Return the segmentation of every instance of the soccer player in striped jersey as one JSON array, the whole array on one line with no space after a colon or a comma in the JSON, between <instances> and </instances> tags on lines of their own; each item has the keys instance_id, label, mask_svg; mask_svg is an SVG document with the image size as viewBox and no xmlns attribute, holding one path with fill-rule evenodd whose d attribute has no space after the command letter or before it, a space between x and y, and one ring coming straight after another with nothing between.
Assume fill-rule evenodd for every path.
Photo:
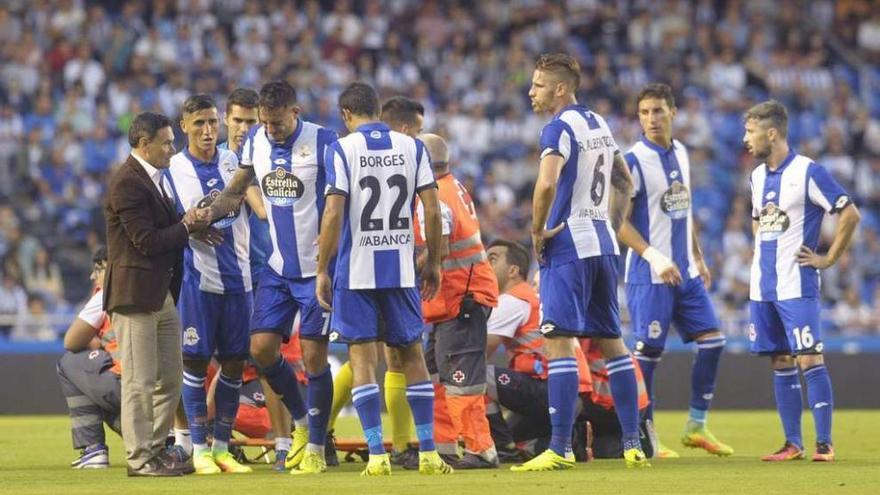
<instances>
[{"instance_id":1,"label":"soccer player in striped jersey","mask_svg":"<svg viewBox=\"0 0 880 495\"><path fill-rule=\"evenodd\" d=\"M241 206L213 224L223 235L223 241L214 247L196 239L190 240L184 251L184 279L178 306L181 318L184 367L182 400L191 432L193 445L193 465L197 474L238 473L250 472L251 468L238 463L228 450L232 427L238 408L243 364L248 355L248 321L252 306L249 258L249 225L245 209ZM238 168L238 161L233 151L216 149L219 126L218 108L209 95L198 94L187 98L182 107L181 129L186 133L188 143L186 148L172 157L167 176L174 192L177 208L181 213L193 207L207 207L230 180ZM215 354L222 367L216 389L216 419L214 426L212 449L207 446L207 410L205 384L208 363Z\"/></svg>"},{"instance_id":2,"label":"soccer player in striped jersey","mask_svg":"<svg viewBox=\"0 0 880 495\"><path fill-rule=\"evenodd\" d=\"M776 452L763 457L764 461L785 461L804 458L801 428L802 401L798 367L802 370L807 389L807 399L814 418L817 443L813 461L832 461L834 457L831 434L833 402L831 382L822 354L824 347L820 326L819 271L833 265L848 248L861 217L851 199L825 168L791 149L787 141L788 117L785 107L777 101L771 100L753 106L744 115L745 132L743 141L750 154L763 162L750 175L753 225L755 240L750 283L750 334L752 352L771 357L777 406L785 435L785 444ZM826 213L839 216L833 241L826 255L816 253L822 220Z\"/></svg>"},{"instance_id":3,"label":"soccer player in striped jersey","mask_svg":"<svg viewBox=\"0 0 880 495\"><path fill-rule=\"evenodd\" d=\"M711 276L702 255L696 231L693 227L690 188L690 164L687 150L681 142L672 138L672 123L676 109L671 87L657 82L644 87L637 97L638 115L644 134L624 156L633 177L634 189L630 218L618 232L618 239L629 247L626 260L626 293L636 341L635 353L646 381L652 404L648 410L648 419L653 422L653 375L663 353L670 326L674 325L683 342L696 341L698 350L692 369L690 411L682 441L685 446L701 448L720 456L733 455L733 449L717 440L706 426L708 410L713 396L719 361L725 342L707 289L711 283ZM657 457L679 457L676 452L661 446Z\"/></svg>"},{"instance_id":4,"label":"soccer player in striped jersey","mask_svg":"<svg viewBox=\"0 0 880 495\"><path fill-rule=\"evenodd\" d=\"M576 337L593 337L598 344L607 363L610 385L623 433L624 455L627 467L649 466L639 440L638 390L634 363L621 336L617 293L617 262L619 252L614 232L625 220L632 189L632 178L606 123L600 115L577 103L576 94L580 81L580 65L568 54L544 54L538 59L529 94L534 112L553 114L553 118L543 129L540 140L541 158L533 199L532 241L540 265L542 325L548 362L548 393L552 430L551 443L547 450L527 463L510 468L515 471L539 471L569 469L575 465L571 450L571 439L578 389L578 371L575 358Z\"/></svg>"},{"instance_id":5,"label":"soccer player in striped jersey","mask_svg":"<svg viewBox=\"0 0 880 495\"><path fill-rule=\"evenodd\" d=\"M356 81L340 94L338 103L344 123L351 133L333 144L327 152L327 202L322 221L316 294L323 308L333 310L331 337L347 342L354 376L353 400L367 440L370 457L363 476L391 475L391 464L383 444L379 392L375 374L378 359L376 341L383 341L397 353L407 380L407 397L414 419L420 449L419 472L425 474L448 474L453 470L441 459L434 446L433 423L434 393L421 348L422 322L420 291L416 286L415 246L413 226L415 194L423 201L428 255L419 272L422 296L430 299L437 291L440 280L441 244L440 209L429 157L421 141L392 130L379 120L379 97L371 86ZM337 253L335 279L331 281L329 270L331 260ZM378 322L380 316L385 321L380 334Z\"/></svg>"},{"instance_id":6,"label":"soccer player in striped jersey","mask_svg":"<svg viewBox=\"0 0 880 495\"><path fill-rule=\"evenodd\" d=\"M274 391L279 394L293 417L296 427L292 449L287 461L292 474L311 474L325 472L324 443L332 399L332 378L327 360L327 327L329 314L322 311L315 296L315 282L319 218L324 207L325 172L324 161L326 147L337 139L335 132L299 118L295 89L284 81L270 81L261 88L258 112L261 124L250 129L241 151L241 168L212 207L212 218L220 218L237 205L255 178L260 186L269 224L272 249L256 289L254 314L251 320L251 355ZM300 315L300 335L308 378L308 409L302 399L293 369L280 354L281 343L288 340L296 313Z\"/></svg>"}]
</instances>

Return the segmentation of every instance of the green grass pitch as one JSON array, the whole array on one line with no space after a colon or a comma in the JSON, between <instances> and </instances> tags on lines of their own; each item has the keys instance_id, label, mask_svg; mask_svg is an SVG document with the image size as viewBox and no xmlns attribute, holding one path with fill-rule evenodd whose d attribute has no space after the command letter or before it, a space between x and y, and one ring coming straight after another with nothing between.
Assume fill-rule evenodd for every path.
<instances>
[{"instance_id":1,"label":"green grass pitch","mask_svg":"<svg viewBox=\"0 0 880 495\"><path fill-rule=\"evenodd\" d=\"M127 478L125 472L121 440L110 431L108 435L112 468L107 470L74 471L67 465L76 456L70 445L67 417L57 416L0 416L0 493L19 494L98 494L109 495L146 494L271 494L282 493L336 495L396 494L441 495L538 494L576 493L588 495L608 493L622 494L747 493L758 495L774 493L797 494L880 493L880 411L839 411L835 413L835 445L839 461L832 464L821 464L804 461L776 464L761 463L757 457L779 447L782 442L778 419L773 411L719 412L711 413L711 426L716 435L736 448L736 455L728 459L717 458L698 451L680 449L682 459L654 461L651 469L627 470L622 460L602 461L578 465L573 471L522 474L508 472L506 465L496 471L458 472L451 476L427 477L397 469L391 478L365 479L357 476L363 464L346 464L323 475L303 478L273 472L268 465L256 465L254 474L164 479ZM669 446L675 446L685 418L685 412L659 412L657 422L661 436ZM339 428L343 437L355 437L359 431L355 418L341 418ZM808 453L812 452L812 422L809 414L804 414L804 424Z\"/></svg>"}]
</instances>

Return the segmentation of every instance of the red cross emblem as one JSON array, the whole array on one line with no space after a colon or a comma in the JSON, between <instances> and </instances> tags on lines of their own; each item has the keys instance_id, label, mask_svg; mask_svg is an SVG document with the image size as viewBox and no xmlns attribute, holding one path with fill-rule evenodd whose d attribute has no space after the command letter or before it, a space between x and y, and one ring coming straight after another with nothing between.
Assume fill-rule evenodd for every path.
<instances>
[{"instance_id":1,"label":"red cross emblem","mask_svg":"<svg viewBox=\"0 0 880 495\"><path fill-rule=\"evenodd\" d=\"M503 385L508 385L510 382L510 378L508 374L504 373L500 375L499 374L498 381Z\"/></svg>"},{"instance_id":2,"label":"red cross emblem","mask_svg":"<svg viewBox=\"0 0 880 495\"><path fill-rule=\"evenodd\" d=\"M465 374L460 370L456 370L452 375L452 379L457 383L461 383L463 382L465 378Z\"/></svg>"}]
</instances>

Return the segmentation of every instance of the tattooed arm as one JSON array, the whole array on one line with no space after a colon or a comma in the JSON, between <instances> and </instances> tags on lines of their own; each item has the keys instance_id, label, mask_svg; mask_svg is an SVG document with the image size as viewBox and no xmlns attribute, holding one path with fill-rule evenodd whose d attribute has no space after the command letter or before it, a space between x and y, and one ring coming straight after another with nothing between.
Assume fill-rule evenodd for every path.
<instances>
[{"instance_id":1,"label":"tattooed arm","mask_svg":"<svg viewBox=\"0 0 880 495\"><path fill-rule=\"evenodd\" d=\"M248 187L254 182L255 174L253 167L241 167L234 175L223 191L211 204L211 220L213 221L223 217L240 206Z\"/></svg>"},{"instance_id":2,"label":"tattooed arm","mask_svg":"<svg viewBox=\"0 0 880 495\"><path fill-rule=\"evenodd\" d=\"M612 191L609 210L610 220L615 231L619 230L624 221L628 216L629 211L631 204L631 198L633 190L633 180L628 167L621 154L617 153L614 157L611 178Z\"/></svg>"}]
</instances>

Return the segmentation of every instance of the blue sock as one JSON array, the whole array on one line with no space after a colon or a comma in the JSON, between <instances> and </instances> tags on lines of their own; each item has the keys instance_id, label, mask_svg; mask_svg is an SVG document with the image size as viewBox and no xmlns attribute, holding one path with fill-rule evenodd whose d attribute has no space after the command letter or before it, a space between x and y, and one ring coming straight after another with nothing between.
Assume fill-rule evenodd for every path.
<instances>
[{"instance_id":1,"label":"blue sock","mask_svg":"<svg viewBox=\"0 0 880 495\"><path fill-rule=\"evenodd\" d=\"M424 381L406 386L406 393L407 401L412 412L417 436L419 443L419 451L426 452L435 450L433 429L434 421L433 413L434 401L434 389L431 381Z\"/></svg>"},{"instance_id":2,"label":"blue sock","mask_svg":"<svg viewBox=\"0 0 880 495\"><path fill-rule=\"evenodd\" d=\"M239 378L231 378L226 376L221 372L218 378L215 390L215 408L214 441L216 446L218 442L228 443L231 436L232 429L239 407L239 392L243 381Z\"/></svg>"},{"instance_id":3,"label":"blue sock","mask_svg":"<svg viewBox=\"0 0 880 495\"><path fill-rule=\"evenodd\" d=\"M636 351L635 355L641 370L646 388L649 398L649 404L646 409L646 419L653 420L654 405L655 401L653 385L654 372L661 359L660 355L653 356L649 356Z\"/></svg>"},{"instance_id":4,"label":"blue sock","mask_svg":"<svg viewBox=\"0 0 880 495\"><path fill-rule=\"evenodd\" d=\"M816 438L818 443L831 443L831 434L833 407L833 396L832 387L829 374L826 366L823 364L806 369L803 373L807 387L807 396L809 405L813 415L816 431Z\"/></svg>"},{"instance_id":5,"label":"blue sock","mask_svg":"<svg viewBox=\"0 0 880 495\"><path fill-rule=\"evenodd\" d=\"M549 448L559 455L564 456L571 451L571 440L576 403L578 399L578 371L576 359L572 357L549 360L548 381L547 379L549 407L552 430Z\"/></svg>"},{"instance_id":6,"label":"blue sock","mask_svg":"<svg viewBox=\"0 0 880 495\"><path fill-rule=\"evenodd\" d=\"M262 369L263 374L272 389L276 394L280 395L282 400L294 419L299 419L306 416L306 407L299 390L299 386L296 379L295 373L291 365L285 361L283 357L279 356L278 360L270 366Z\"/></svg>"},{"instance_id":7,"label":"blue sock","mask_svg":"<svg viewBox=\"0 0 880 495\"><path fill-rule=\"evenodd\" d=\"M726 341L723 336L718 336L697 343L698 352L692 368L691 383L692 387L691 394L689 420L698 423L705 424L707 415L713 396L719 363Z\"/></svg>"},{"instance_id":8,"label":"blue sock","mask_svg":"<svg viewBox=\"0 0 880 495\"><path fill-rule=\"evenodd\" d=\"M329 364L325 370L316 375L309 375L308 389L309 423L309 443L314 445L323 446L325 442L330 412L332 407L333 389L333 379Z\"/></svg>"},{"instance_id":9,"label":"blue sock","mask_svg":"<svg viewBox=\"0 0 880 495\"><path fill-rule=\"evenodd\" d=\"M801 429L802 402L800 381L797 367L786 368L774 370L774 386L777 408L782 424L786 440L800 448L803 448Z\"/></svg>"},{"instance_id":10,"label":"blue sock","mask_svg":"<svg viewBox=\"0 0 880 495\"><path fill-rule=\"evenodd\" d=\"M207 433L206 429L207 417L207 409L205 384L206 378L206 373L200 373L192 371L184 371L183 378L182 399L188 422L190 426L191 436L193 444L205 448L207 445Z\"/></svg>"},{"instance_id":11,"label":"blue sock","mask_svg":"<svg viewBox=\"0 0 880 495\"><path fill-rule=\"evenodd\" d=\"M606 364L611 392L619 422L622 430L622 438L625 450L636 448L640 449L638 399L639 394L635 372L635 366L630 355L627 354L606 360Z\"/></svg>"},{"instance_id":12,"label":"blue sock","mask_svg":"<svg viewBox=\"0 0 880 495\"><path fill-rule=\"evenodd\" d=\"M369 449L370 455L379 455L387 453L384 447L381 420L379 386L374 383L359 386L352 389L352 400L359 417Z\"/></svg>"}]
</instances>

